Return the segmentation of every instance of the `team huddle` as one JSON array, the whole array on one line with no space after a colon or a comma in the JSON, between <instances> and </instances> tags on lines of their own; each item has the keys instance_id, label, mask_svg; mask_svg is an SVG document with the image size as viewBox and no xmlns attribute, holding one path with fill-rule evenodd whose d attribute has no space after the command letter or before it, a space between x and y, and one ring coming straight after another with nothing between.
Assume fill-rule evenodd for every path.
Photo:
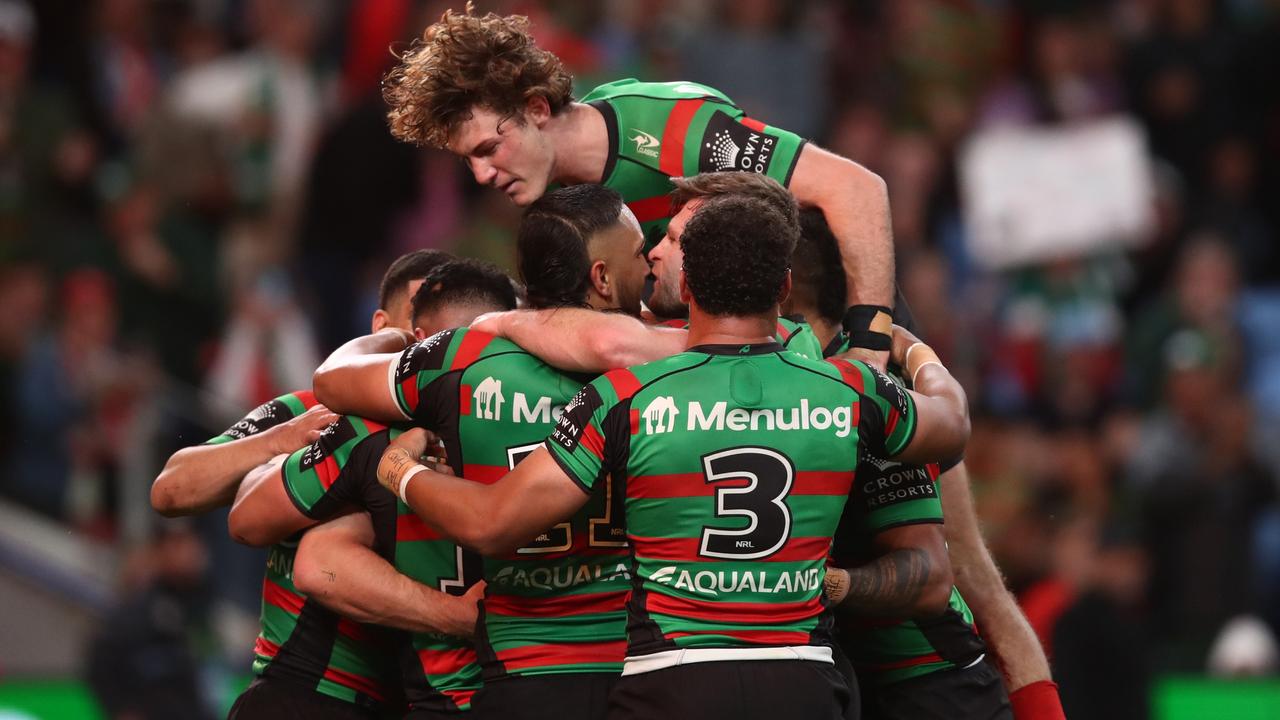
<instances>
[{"instance_id":1,"label":"team huddle","mask_svg":"<svg viewBox=\"0 0 1280 720\"><path fill-rule=\"evenodd\" d=\"M501 190L525 210L516 236L517 278L488 263L423 249L396 259L384 275L370 333L338 348L316 371L313 387L271 400L204 445L178 451L153 486L152 505L170 516L231 504L230 533L239 542L269 548L253 683L233 706L230 718L903 718L1062 718L1044 655L1005 590L976 529L961 459L969 429L966 395L932 350L912 334L906 304L894 298L892 240L883 181L859 165L748 117L719 91L694 83L613 82L575 100L559 59L534 45L523 17L476 16L469 9L430 26L384 83L393 134L405 141L448 149L464 159L479 182Z\"/></svg>"}]
</instances>

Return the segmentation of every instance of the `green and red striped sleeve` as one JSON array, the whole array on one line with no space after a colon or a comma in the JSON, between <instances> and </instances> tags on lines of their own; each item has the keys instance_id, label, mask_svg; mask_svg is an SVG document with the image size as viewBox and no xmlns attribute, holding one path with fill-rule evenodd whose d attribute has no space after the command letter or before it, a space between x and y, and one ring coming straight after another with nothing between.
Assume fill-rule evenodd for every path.
<instances>
[{"instance_id":1,"label":"green and red striped sleeve","mask_svg":"<svg viewBox=\"0 0 1280 720\"><path fill-rule=\"evenodd\" d=\"M628 369L617 369L604 374L582 388L565 408L546 444L552 455L571 479L589 493L597 483L607 479L617 449L608 447L606 419L619 403L630 398L640 388L640 381ZM633 430L640 420L633 410L626 421Z\"/></svg>"},{"instance_id":2,"label":"green and red striped sleeve","mask_svg":"<svg viewBox=\"0 0 1280 720\"><path fill-rule=\"evenodd\" d=\"M399 432L373 421L355 416L343 416L329 426L316 442L293 453L286 459L282 472L286 492L300 512L313 519L323 520L333 516L341 507L358 502L364 494L366 484L376 477L376 466L391 437Z\"/></svg>"},{"instance_id":3,"label":"green and red striped sleeve","mask_svg":"<svg viewBox=\"0 0 1280 720\"><path fill-rule=\"evenodd\" d=\"M916 424L916 408L910 394L880 371L860 361L850 361L832 358L826 361L838 369L844 382L859 394L858 413L859 438L863 450L879 457L890 458L902 452L910 443L914 435Z\"/></svg>"},{"instance_id":4,"label":"green and red striped sleeve","mask_svg":"<svg viewBox=\"0 0 1280 720\"><path fill-rule=\"evenodd\" d=\"M427 427L435 427L434 408L426 400L428 387L438 379L452 372L460 372L475 362L496 337L490 334L465 328L456 328L440 332L404 350L392 365L389 379L390 391L403 415Z\"/></svg>"},{"instance_id":5,"label":"green and red striped sleeve","mask_svg":"<svg viewBox=\"0 0 1280 720\"><path fill-rule=\"evenodd\" d=\"M257 407L222 433L206 441L205 445L217 445L243 439L257 434L295 418L316 404L314 394L309 390L290 393L280 396Z\"/></svg>"}]
</instances>

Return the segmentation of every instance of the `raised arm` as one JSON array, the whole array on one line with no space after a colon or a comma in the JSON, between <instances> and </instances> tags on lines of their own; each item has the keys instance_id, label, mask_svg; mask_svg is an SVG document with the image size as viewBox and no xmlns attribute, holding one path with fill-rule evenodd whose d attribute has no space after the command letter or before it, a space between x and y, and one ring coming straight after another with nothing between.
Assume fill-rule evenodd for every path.
<instances>
[{"instance_id":1,"label":"raised arm","mask_svg":"<svg viewBox=\"0 0 1280 720\"><path fill-rule=\"evenodd\" d=\"M473 328L509 339L550 365L568 371L597 373L656 360L685 351L688 330L647 325L628 315L577 308L558 308L541 310L518 310L487 314L479 318L472 324Z\"/></svg>"},{"instance_id":2,"label":"raised arm","mask_svg":"<svg viewBox=\"0 0 1280 720\"><path fill-rule=\"evenodd\" d=\"M240 439L214 444L199 445L181 449L171 456L154 482L151 491L151 502L154 509L168 518L196 514L231 504L242 481L247 473L278 455L288 453L315 441L326 426L338 417L322 405L317 405L291 420Z\"/></svg>"},{"instance_id":3,"label":"raised arm","mask_svg":"<svg viewBox=\"0 0 1280 720\"><path fill-rule=\"evenodd\" d=\"M385 559L373 551L374 530L368 513L353 513L316 526L305 533L299 545L293 568L293 581L298 589L341 615L357 621L415 632L437 632L462 637L472 637L477 617L477 603L484 595L484 582L475 583L463 596L453 596L422 584L400 573Z\"/></svg>"},{"instance_id":4,"label":"raised arm","mask_svg":"<svg viewBox=\"0 0 1280 720\"><path fill-rule=\"evenodd\" d=\"M949 461L962 455L970 433L970 423L966 396L962 387L942 364L931 349L908 331L894 325L892 359L903 368L904 375L913 382L914 390L909 391L916 406L916 427L910 443L894 459L913 464Z\"/></svg>"},{"instance_id":5,"label":"raised arm","mask_svg":"<svg viewBox=\"0 0 1280 720\"><path fill-rule=\"evenodd\" d=\"M887 188L884 179L857 163L822 149L811 143L803 148L788 186L800 204L817 206L821 209L839 246L843 267L848 279L847 301L849 305L893 307L895 269L894 246Z\"/></svg>"},{"instance_id":6,"label":"raised arm","mask_svg":"<svg viewBox=\"0 0 1280 720\"><path fill-rule=\"evenodd\" d=\"M426 433L415 429L401 434L386 450L378 467L378 481L398 495L424 520L447 536L483 555L495 555L512 552L548 528L570 516L588 500L588 493L564 472L545 447L539 447L499 481L488 485L441 474L418 463L428 440Z\"/></svg>"},{"instance_id":7,"label":"raised arm","mask_svg":"<svg viewBox=\"0 0 1280 720\"><path fill-rule=\"evenodd\" d=\"M412 335L395 328L388 328L376 333L351 340L333 352L314 373L313 382L316 399L340 413L353 414L388 422L404 420L404 416L391 393L389 374L400 353L415 340Z\"/></svg>"},{"instance_id":8,"label":"raised arm","mask_svg":"<svg viewBox=\"0 0 1280 720\"><path fill-rule=\"evenodd\" d=\"M884 530L875 536L875 549L882 554L874 560L861 566L846 569L828 568L824 589L835 607L852 614L902 618L916 618L936 616L947 608L953 585L953 578L941 523L907 525Z\"/></svg>"}]
</instances>

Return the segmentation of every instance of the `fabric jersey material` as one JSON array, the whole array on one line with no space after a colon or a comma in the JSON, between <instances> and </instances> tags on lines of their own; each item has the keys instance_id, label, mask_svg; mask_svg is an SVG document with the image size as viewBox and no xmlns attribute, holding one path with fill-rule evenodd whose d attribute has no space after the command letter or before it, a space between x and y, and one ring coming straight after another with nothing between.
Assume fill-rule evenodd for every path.
<instances>
[{"instance_id":1,"label":"fabric jersey material","mask_svg":"<svg viewBox=\"0 0 1280 720\"><path fill-rule=\"evenodd\" d=\"M486 682L506 677L567 673L620 673L625 649L625 595L630 586L629 553L622 524L622 496L608 483L601 483L583 508L567 521L548 529L527 546L507 555L483 559L487 584L477 642ZM556 370L505 339L469 329L447 330L405 350L395 365L392 391L405 417L437 433L444 440L451 465L458 476L482 483L495 482L541 444L586 379Z\"/></svg>"},{"instance_id":2,"label":"fabric jersey material","mask_svg":"<svg viewBox=\"0 0 1280 720\"><path fill-rule=\"evenodd\" d=\"M260 633L255 645L254 674L264 677L277 677L328 696L367 707L375 706L387 697L387 680L391 670L382 659L386 646L382 631L346 619L310 600L293 586L292 572L297 545L297 537L270 547L263 583ZM284 395L263 404L206 444L217 445L249 437L291 420L317 403L309 390Z\"/></svg>"},{"instance_id":3,"label":"fabric jersey material","mask_svg":"<svg viewBox=\"0 0 1280 720\"><path fill-rule=\"evenodd\" d=\"M787 646L830 646L831 619L822 590L825 558L851 486L861 445L887 457L903 450L915 430L915 410L910 398L879 372L861 363L811 361L770 342L762 345L702 346L664 360L606 373L575 395L546 444L567 474L589 491L611 475L625 478L626 524L636 566L628 609L629 657L683 648L753 648Z\"/></svg>"},{"instance_id":4,"label":"fabric jersey material","mask_svg":"<svg viewBox=\"0 0 1280 720\"><path fill-rule=\"evenodd\" d=\"M229 712L226 720L376 720L382 715L377 710L366 708L320 693L278 678L257 677L236 700Z\"/></svg>"},{"instance_id":5,"label":"fabric jersey material","mask_svg":"<svg viewBox=\"0 0 1280 720\"><path fill-rule=\"evenodd\" d=\"M1015 720L1001 674L986 660L982 660L971 666L933 673L888 685L866 686L862 688L862 720Z\"/></svg>"},{"instance_id":6,"label":"fabric jersey material","mask_svg":"<svg viewBox=\"0 0 1280 720\"><path fill-rule=\"evenodd\" d=\"M736 170L765 174L786 186L806 141L794 134L748 117L723 94L707 86L689 82L655 83L626 78L594 88L581 101L599 109L606 123L610 151L600 183L620 193L641 224L647 252L664 236L670 216L670 177L686 177L705 172Z\"/></svg>"},{"instance_id":7,"label":"fabric jersey material","mask_svg":"<svg viewBox=\"0 0 1280 720\"><path fill-rule=\"evenodd\" d=\"M462 570L464 554L456 544L440 537L377 481L376 468L388 444L405 428L385 425L349 414L334 422L313 445L293 453L284 464L285 491L301 513L317 521L328 520L352 505L369 511L374 529L374 551L392 564L402 574L426 586L452 594L462 594L475 579L467 580ZM472 696L480 686L480 673L474 649L468 640L438 633L412 633L396 631L390 653L399 664L402 688L410 707L445 713L468 710Z\"/></svg>"},{"instance_id":8,"label":"fabric jersey material","mask_svg":"<svg viewBox=\"0 0 1280 720\"><path fill-rule=\"evenodd\" d=\"M751 661L747 662L715 662L681 666L620 678L610 697L608 719L613 720L652 720L656 718L711 720L776 720L793 718L807 720L842 720L857 711L856 687L851 687L834 666L824 663L800 661Z\"/></svg>"}]
</instances>

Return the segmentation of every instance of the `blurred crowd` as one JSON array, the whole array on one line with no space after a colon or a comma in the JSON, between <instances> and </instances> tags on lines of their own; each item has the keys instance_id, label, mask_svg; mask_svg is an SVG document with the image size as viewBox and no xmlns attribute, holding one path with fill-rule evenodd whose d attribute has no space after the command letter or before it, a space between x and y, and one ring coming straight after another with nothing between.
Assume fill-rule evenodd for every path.
<instances>
[{"instance_id":1,"label":"blurred crowd","mask_svg":"<svg viewBox=\"0 0 1280 720\"><path fill-rule=\"evenodd\" d=\"M954 0L502 1L478 3L480 11L528 14L540 43L560 56L575 75L579 95L608 78L691 79L722 89L753 116L800 133L879 172L890 188L901 285L925 336L967 386L975 420L968 458L986 537L1053 658L1070 716L1110 717L1087 709L1092 692L1133 699L1129 717L1141 717L1148 679L1164 671L1276 672L1274 646L1258 640L1280 625L1280 208L1280 3L1273 0ZM387 48L408 42L450 3L409 0L0 0L0 493L93 536L126 542L147 537L146 487L169 451L207 438L261 400L308 385L312 369L331 347L366 329L382 269L406 249L434 246L511 265L516 208L473 183L456 159L395 143L384 125L378 78L395 60ZM1151 227L1135 245L993 270L973 258L959 167L967 141L996 127L1056 128L1115 117L1131 118L1145 133L1152 180ZM225 530L209 523L217 588L252 614L261 565L218 546Z\"/></svg>"}]
</instances>

